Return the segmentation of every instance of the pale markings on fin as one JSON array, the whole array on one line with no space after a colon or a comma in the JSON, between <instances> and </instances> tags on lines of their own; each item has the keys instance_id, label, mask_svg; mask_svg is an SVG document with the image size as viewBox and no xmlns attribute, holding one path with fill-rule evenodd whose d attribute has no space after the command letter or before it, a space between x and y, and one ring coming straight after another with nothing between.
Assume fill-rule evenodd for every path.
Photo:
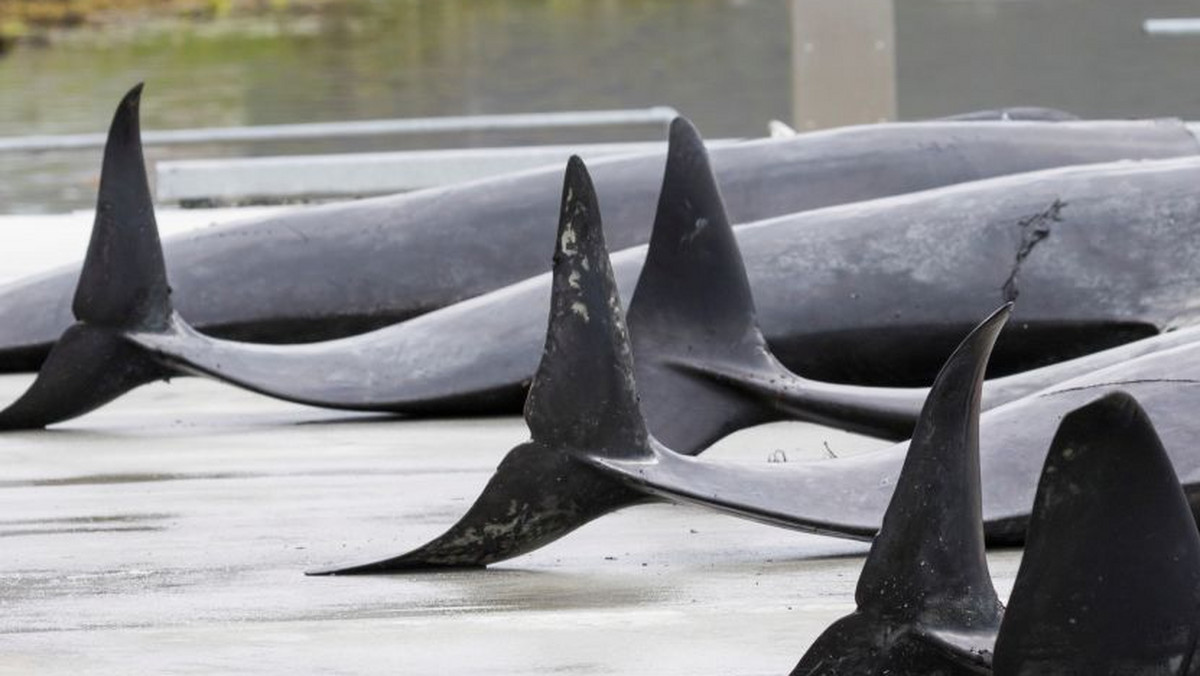
<instances>
[{"instance_id":1,"label":"pale markings on fin","mask_svg":"<svg viewBox=\"0 0 1200 676\"><path fill-rule=\"evenodd\" d=\"M704 217L700 217L695 220L693 230L689 233L685 234L683 239L684 243L690 244L708 225L708 219Z\"/></svg>"},{"instance_id":2,"label":"pale markings on fin","mask_svg":"<svg viewBox=\"0 0 1200 676\"><path fill-rule=\"evenodd\" d=\"M590 321L587 306L580 302L573 302L570 309L577 315L579 316L586 322Z\"/></svg>"},{"instance_id":3,"label":"pale markings on fin","mask_svg":"<svg viewBox=\"0 0 1200 676\"><path fill-rule=\"evenodd\" d=\"M577 239L572 223L568 222L564 227L562 235L560 239L560 250L564 255L573 256L578 252L574 247Z\"/></svg>"}]
</instances>

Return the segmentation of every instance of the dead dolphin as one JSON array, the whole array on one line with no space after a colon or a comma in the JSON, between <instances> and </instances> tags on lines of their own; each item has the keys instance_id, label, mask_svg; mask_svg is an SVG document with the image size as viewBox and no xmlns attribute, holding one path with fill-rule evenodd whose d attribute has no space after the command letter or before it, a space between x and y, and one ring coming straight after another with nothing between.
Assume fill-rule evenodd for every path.
<instances>
[{"instance_id":1,"label":"dead dolphin","mask_svg":"<svg viewBox=\"0 0 1200 676\"><path fill-rule=\"evenodd\" d=\"M872 546L856 591L857 611L833 624L815 641L791 673L795 676L856 674L1031 675L1152 674L1192 675L1200 672L1196 654L1200 628L1200 536L1185 497L1148 416L1128 394L1112 393L1067 415L1055 435L1040 476L1029 538L1006 612L1001 607L988 573L984 552L978 448L967 420L948 418L933 430L922 430L936 415L926 409L881 529ZM962 398L966 388L959 387L948 399ZM936 409L937 384L929 402Z\"/></svg>"},{"instance_id":2,"label":"dead dolphin","mask_svg":"<svg viewBox=\"0 0 1200 676\"><path fill-rule=\"evenodd\" d=\"M298 210L244 224L210 228L172 238L165 243L175 305L199 330L221 337L270 342L302 342L349 335L388 325L519 281L547 269L541 247L529 244L549 239L560 169L549 168L440 189ZM1196 141L1179 121L1101 122L975 122L893 123L802 134L794 138L733 144L714 151L714 163L734 221L740 223L805 210L1042 168L1130 158L1164 158L1198 154ZM36 370L51 345L72 322L71 292L79 275L78 264L8 285L0 295L0 370ZM610 244L617 249L644 243L648 235L664 158L662 153L596 162L593 170L607 205ZM540 327L529 344L527 380L536 361ZM507 399L516 410L524 393ZM921 381L928 383L937 361Z\"/></svg>"},{"instance_id":3,"label":"dead dolphin","mask_svg":"<svg viewBox=\"0 0 1200 676\"><path fill-rule=\"evenodd\" d=\"M671 454L648 431L641 413L634 374L634 357L604 241L599 208L583 162L573 159L566 170L558 238L554 256L552 301L543 352L524 410L533 440L510 451L480 496L463 518L446 533L414 551L379 562L327 571L338 574L486 565L535 549L614 509L653 499L653 495L614 479L598 458L618 458L634 464L651 463L661 454ZM931 396L926 415L965 417L978 414L979 395L970 395L972 378L981 382L989 353L1011 308L1007 305L973 331L944 370L940 396ZM948 434L950 426L927 422L926 429Z\"/></svg>"},{"instance_id":4,"label":"dead dolphin","mask_svg":"<svg viewBox=\"0 0 1200 676\"><path fill-rule=\"evenodd\" d=\"M545 320L528 316L528 307L542 303L543 280L534 280L395 326L351 338L299 346L266 346L211 339L192 330L173 310L144 174L137 131L136 94L116 114L106 156L96 226L73 309L80 321L66 333L29 392L0 415L0 428L38 427L81 414L135 386L178 372L208 375L270 395L304 403L350 409L420 413L506 411L515 406L533 369L524 348ZM639 375L648 391L643 403L653 431L674 449L695 454L731 429L785 414L824 421L831 406L845 409L846 387L799 388L800 381L762 353L751 292L703 146L692 125L680 120L673 126L669 161L659 201L656 242L631 309ZM891 408L869 420L845 419L862 431L906 437L924 391L860 393L849 387L852 397L886 401ZM1130 346L1127 351L1089 357L1092 361L1061 365L989 385L989 398L997 403L1146 348ZM1045 320L1038 337L1077 352L1077 328L1068 321ZM781 239L796 236L779 230L787 221L750 228L759 255L774 256ZM1092 341L1121 341L1129 327L1121 320L1092 326ZM734 351L708 350L719 326L747 339ZM725 410L690 416L676 415L677 401L694 406L704 394ZM1052 280L1068 293L1099 294L1097 282L1080 291L1076 279ZM880 212L914 219L913 211L929 207L929 199ZM898 342L892 346L906 358L928 353L927 345ZM1115 298L1105 288L1101 299L1120 315L1130 311L1125 299ZM758 392L766 381L797 391L797 397ZM1050 289L1039 288L1034 295L1053 307L1065 305ZM687 352L704 351L706 361L691 353L677 360L680 336L690 336ZM1181 302L1173 288L1156 288L1166 306ZM1083 233L1086 262L1108 264L1104 252L1090 252ZM1126 180L1129 167L1100 169L1106 178ZM637 272L637 252L624 253L626 275ZM899 317L860 317L860 321L888 325ZM776 284L791 285L784 269L767 278ZM932 340L949 332L947 327L927 327ZM738 387L729 386L729 371L740 367ZM956 311L969 312L967 299L955 297ZM1151 263L1150 277L1172 280ZM1187 240L1176 240L1171 251L1187 250ZM867 325L865 339L879 339L878 331ZM789 262L767 259L765 266L781 267ZM949 218L942 226L955 230L961 223ZM708 292L699 304L685 296ZM706 259L706 266L695 266L688 258ZM1157 310L1150 301L1135 310ZM693 252L682 256L679 241ZM1161 339L1168 343L1183 339L1178 335ZM1006 262L996 274L1008 274ZM968 200L983 199L972 191Z\"/></svg>"},{"instance_id":5,"label":"dead dolphin","mask_svg":"<svg viewBox=\"0 0 1200 676\"><path fill-rule=\"evenodd\" d=\"M693 127L681 124L674 131L658 209L644 263L629 305L627 321L633 344L641 410L654 437L676 452L694 455L736 429L775 420L798 419L894 440L908 439L929 391L924 388L867 387L807 379L788 370L772 353L758 326L753 291L704 147ZM984 386L984 409L1003 404L1062 381L1159 350L1200 340L1200 327L1188 327L1051 365L987 381Z\"/></svg>"},{"instance_id":6,"label":"dead dolphin","mask_svg":"<svg viewBox=\"0 0 1200 676\"><path fill-rule=\"evenodd\" d=\"M606 408L606 425L582 425L569 445L535 438L536 452L522 447L509 454L469 512L443 535L411 552L382 561L334 572L379 572L436 567L485 565L528 552L613 509L657 498L698 504L759 521L812 532L869 540L877 532L908 450L908 443L844 459L765 466L707 462L675 453L646 433L646 423L638 406ZM982 415L985 533L991 542L1007 544L1022 542L1045 449L1063 415L1101 395L1119 389L1136 393L1159 422L1176 467L1190 489L1200 489L1200 455L1192 451L1200 437L1193 413L1200 401L1200 342L1193 341L1101 368L990 410ZM611 268L596 263L605 260L602 237L589 234L601 229L597 209L581 210L592 218L563 219L557 248L588 261L588 265L556 263L549 328L533 391L552 374L554 382L589 383L606 392L620 382L634 400L635 373L623 347L606 365L606 354L588 343L587 330L622 340L623 322ZM528 399L525 416L532 429L572 428L577 420L589 420L588 386ZM567 201L590 199L579 163L568 172ZM978 326L966 341L997 331L1011 312L1006 305ZM633 430L616 443L605 431ZM553 528L525 528L551 520Z\"/></svg>"},{"instance_id":7,"label":"dead dolphin","mask_svg":"<svg viewBox=\"0 0 1200 676\"><path fill-rule=\"evenodd\" d=\"M1200 206L1191 190L1200 178L1200 160L1171 160L1050 170L793 215L737 229L764 336L782 364L812 379L859 384L928 385L940 361L981 316L1013 294L1021 297L1013 330L1002 337L993 360L997 376L1068 359L1195 322L1196 309L1189 290L1200 287L1200 273L1192 263L1200 242ZM518 411L538 359L550 289L550 276L540 276L361 337L354 346L373 350L370 363L388 363L407 375L391 410L421 413ZM187 357L208 362L205 371L261 391L275 391L280 365L261 358L235 360L229 343ZM614 268L624 296L633 290L646 250L632 249L614 255ZM358 396L364 383L341 368L327 368L329 383L307 378L308 386L325 391L345 387L349 396ZM176 351L186 344L172 333L140 336L147 348ZM306 347L308 359L346 344L330 342Z\"/></svg>"}]
</instances>

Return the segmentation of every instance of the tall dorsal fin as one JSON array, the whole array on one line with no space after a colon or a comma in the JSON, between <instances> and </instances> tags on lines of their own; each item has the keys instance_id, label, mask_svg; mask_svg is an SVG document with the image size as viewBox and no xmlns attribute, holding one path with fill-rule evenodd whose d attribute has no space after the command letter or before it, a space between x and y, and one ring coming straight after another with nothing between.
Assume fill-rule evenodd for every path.
<instances>
[{"instance_id":1,"label":"tall dorsal fin","mask_svg":"<svg viewBox=\"0 0 1200 676\"><path fill-rule=\"evenodd\" d=\"M90 242L72 306L76 319L96 325L120 329L163 330L168 326L172 310L166 273L142 151L139 116L142 85L138 84L123 97L114 115L105 147L95 221Z\"/></svg>"},{"instance_id":2,"label":"tall dorsal fin","mask_svg":"<svg viewBox=\"0 0 1200 676\"><path fill-rule=\"evenodd\" d=\"M686 334L693 330L707 333L703 351L739 352L763 348L766 343L757 327L754 301L741 254L710 164L707 151L697 130L686 118L678 117L671 124L667 162L646 260L630 303L629 318L631 325L636 322L636 331L660 330Z\"/></svg>"},{"instance_id":3,"label":"tall dorsal fin","mask_svg":"<svg viewBox=\"0 0 1200 676\"><path fill-rule=\"evenodd\" d=\"M1130 395L1118 391L1064 416L1046 459L1031 514L1024 554L997 642L994 663L997 676L1039 673L1087 674L1106 673L1192 674L1200 669L1194 655L1200 626L1200 535L1172 465L1146 413Z\"/></svg>"},{"instance_id":4,"label":"tall dorsal fin","mask_svg":"<svg viewBox=\"0 0 1200 676\"><path fill-rule=\"evenodd\" d=\"M572 156L567 165L553 266L552 297L545 347L525 405L525 417L534 441L557 447L590 448L604 446L622 454L618 449L646 449L647 431L638 406L630 344L607 251L595 191L583 160Z\"/></svg>"},{"instance_id":5,"label":"tall dorsal fin","mask_svg":"<svg viewBox=\"0 0 1200 676\"><path fill-rule=\"evenodd\" d=\"M693 124L681 117L671 124L667 162L647 256L629 307L628 320L635 350L638 383L642 398L642 410L652 434L669 447L685 454L697 453L721 437L737 429L779 417L775 409L717 380L698 375L687 365L718 363L756 372L786 373L770 355L756 322L756 310L742 257L701 138Z\"/></svg>"},{"instance_id":6,"label":"tall dorsal fin","mask_svg":"<svg viewBox=\"0 0 1200 676\"><path fill-rule=\"evenodd\" d=\"M921 620L933 626L973 627L979 622L997 619L1001 606L991 582L985 556L978 443L981 390L988 359L996 339L1012 310L1008 303L979 325L958 347L938 374L920 414L901 474L878 535L873 544L855 593L859 609L898 619Z\"/></svg>"},{"instance_id":7,"label":"tall dorsal fin","mask_svg":"<svg viewBox=\"0 0 1200 676\"><path fill-rule=\"evenodd\" d=\"M595 468L586 456L625 458L649 456L653 451L638 408L629 342L605 244L596 197L586 167L578 157L571 157L567 165L553 267L551 307L544 351L525 404L525 417L533 439L510 450L469 511L444 534L405 554L362 565L326 570L318 574L353 574L486 565L532 551L609 512L645 500L645 496Z\"/></svg>"}]
</instances>

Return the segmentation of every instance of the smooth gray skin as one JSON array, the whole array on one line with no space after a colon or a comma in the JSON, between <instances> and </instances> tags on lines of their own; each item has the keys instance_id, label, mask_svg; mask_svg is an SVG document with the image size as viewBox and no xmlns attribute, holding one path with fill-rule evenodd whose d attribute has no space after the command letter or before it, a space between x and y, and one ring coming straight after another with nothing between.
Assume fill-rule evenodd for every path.
<instances>
[{"instance_id":1,"label":"smooth gray skin","mask_svg":"<svg viewBox=\"0 0 1200 676\"><path fill-rule=\"evenodd\" d=\"M628 322L633 331L642 412L657 438L673 450L696 454L732 430L777 418L799 418L896 439L910 438L926 390L876 388L808 381L786 370L771 355L757 325L752 292L733 229L730 225L702 141L693 126L681 117L672 124L668 160L647 259L629 306ZM188 328L171 309L168 283L138 142L137 101L141 90L134 88L116 112L106 148L97 219L73 308L79 322L63 334L30 390L0 414L0 429L39 427L86 412L129 389L180 369L228 377L238 382L253 365L243 364L247 356L236 344L213 343ZM337 356L338 376L363 397L347 404L338 387L323 390L312 385L328 372L316 375L301 362L279 373L266 386L251 382L252 387L295 399L298 387L309 387L306 403L387 410L406 375L369 362L355 363ZM1181 341L1177 333L1001 379L989 386L989 405L999 404L1063 379ZM129 332L167 335L189 342L190 352L215 351L207 364L175 346L157 343L147 350L128 340ZM277 362L292 350L279 348L251 354ZM424 407L466 405L463 401L427 400L407 404ZM492 403L478 391L472 404L483 410ZM341 345L351 354L372 354L355 348L356 341Z\"/></svg>"},{"instance_id":2,"label":"smooth gray skin","mask_svg":"<svg viewBox=\"0 0 1200 676\"><path fill-rule=\"evenodd\" d=\"M673 125L668 163L651 240L626 318L637 357L637 376L642 413L657 439L678 452L694 454L734 430L777 419L805 420L898 441L910 438L928 393L927 389L868 387L809 380L790 372L775 358L759 329L754 298L734 229L730 225L701 140L692 126L682 122ZM1197 338L1200 334L1177 332L989 382L985 388L987 408L998 405L1066 379L1151 351Z\"/></svg>"},{"instance_id":3,"label":"smooth gray skin","mask_svg":"<svg viewBox=\"0 0 1200 676\"><path fill-rule=\"evenodd\" d=\"M1200 429L1195 414L1200 408L1200 343L1191 343L1154 353L1072 379L981 414L980 445L985 531L990 544L1016 544L1023 538L1050 439L1066 414L1110 392L1121 391L1135 397L1150 416L1195 512L1200 512ZM659 449L655 461L639 463L597 458L597 464L624 477L628 482L661 497L713 507L751 519L800 530L869 540L879 528L909 446L907 442L883 450L846 458L766 467L702 461Z\"/></svg>"},{"instance_id":4,"label":"smooth gray skin","mask_svg":"<svg viewBox=\"0 0 1200 676\"><path fill-rule=\"evenodd\" d=\"M1060 220L1049 222L1050 232L1023 261L1017 278L1020 291L1014 318L991 360L1003 372L1076 356L1197 319L1192 290L1199 288L1200 202L1192 195L1200 180L1200 159L1070 168L1009 177L906 196L815 211L744 227L738 233L764 333L781 362L806 376L828 380L918 381L932 372L978 319L1004 300L1004 289L1030 220L1058 203ZM205 373L281 398L336 407L411 412L517 411L539 360L550 288L545 275L367 335L302 346L261 346L206 339L178 324L171 333L131 333L128 340L157 352L181 370ZM623 297L630 297L645 251L637 248L616 254L612 263Z\"/></svg>"},{"instance_id":5,"label":"smooth gray skin","mask_svg":"<svg viewBox=\"0 0 1200 676\"><path fill-rule=\"evenodd\" d=\"M441 189L305 209L241 225L216 227L172 238L164 244L176 308L197 328L213 335L266 342L299 342L344 336L388 325L518 282L549 269L542 242L551 241L561 169L550 168ZM733 222L743 223L789 213L1049 167L1127 158L1162 158L1197 154L1197 142L1178 121L1098 122L971 122L900 123L862 126L715 148L712 160ZM8 286L0 296L0 370L36 370L51 345L72 321L69 303L80 267L73 265ZM598 161L592 167L613 251L647 241L665 156L660 154ZM925 363L922 382L929 382L939 362Z\"/></svg>"},{"instance_id":6,"label":"smooth gray skin","mask_svg":"<svg viewBox=\"0 0 1200 676\"><path fill-rule=\"evenodd\" d=\"M711 380L751 395L767 410L759 421L798 420L817 423L871 436L899 441L910 437L928 393L929 388L895 388L848 385L810 380L778 368L766 371L718 362L695 360L670 360L671 364L707 380ZM983 390L983 410L991 409L1037 392L1060 382L1152 353L1200 341L1200 325L1161 334L1058 363L986 381ZM669 448L681 453L690 454L717 441L720 437L711 433L700 437L683 429L676 435L683 443L668 443ZM692 429L711 432L693 420Z\"/></svg>"}]
</instances>

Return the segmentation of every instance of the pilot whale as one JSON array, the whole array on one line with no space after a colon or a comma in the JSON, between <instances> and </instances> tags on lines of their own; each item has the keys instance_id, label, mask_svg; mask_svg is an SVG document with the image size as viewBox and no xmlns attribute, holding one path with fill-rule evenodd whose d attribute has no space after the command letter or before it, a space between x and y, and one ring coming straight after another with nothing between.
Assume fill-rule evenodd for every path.
<instances>
[{"instance_id":1,"label":"pilot whale","mask_svg":"<svg viewBox=\"0 0 1200 676\"><path fill-rule=\"evenodd\" d=\"M553 278L551 311L543 352L524 410L533 440L509 452L471 509L442 535L409 552L372 563L332 569L329 573L363 573L487 565L529 552L612 510L662 498L693 504L792 529L856 539L871 539L878 531L909 449L909 442L847 458L764 466L708 461L676 453L655 438L639 406L634 364L636 351L624 325L618 289L604 247L598 209L581 163L573 161L568 167ZM1046 445L1065 415L1110 392L1121 391L1136 397L1158 426L1164 446L1193 505L1200 506L1200 429L1193 414L1200 402L1200 343L1194 341L1144 354L1058 383L982 413L973 425L979 428L984 533L991 544L1016 544L1024 539ZM1013 307L1007 303L976 327L962 344L969 346L991 338L1009 318Z\"/></svg>"},{"instance_id":2,"label":"pilot whale","mask_svg":"<svg viewBox=\"0 0 1200 676\"><path fill-rule=\"evenodd\" d=\"M626 319L633 344L640 408L654 437L675 451L692 456L737 429L774 420L801 420L894 440L908 439L929 391L925 388L862 386L814 380L792 372L776 358L759 327L753 289L702 143L692 127L681 125L674 132L659 207L645 261L631 299ZM1079 357L993 379L984 383L983 408L992 408L1065 380L1144 355L1200 340L1200 326L1190 326ZM829 303L829 312L837 312L837 304Z\"/></svg>"},{"instance_id":3,"label":"pilot whale","mask_svg":"<svg viewBox=\"0 0 1200 676\"><path fill-rule=\"evenodd\" d=\"M982 369L969 341L950 358L930 393L878 535L873 542L855 592L856 610L825 629L792 671L793 676L887 673L1014 676L1030 674L1151 673L1190 675L1198 672L1196 607L1200 606L1200 537L1185 496L1151 421L1132 396L1115 391L1068 414L1057 430L1041 470L1026 548L1007 608L1001 606L985 561L977 419Z\"/></svg>"},{"instance_id":4,"label":"pilot whale","mask_svg":"<svg viewBox=\"0 0 1200 676\"><path fill-rule=\"evenodd\" d=\"M549 168L433 190L295 210L247 223L202 229L166 240L164 254L172 272L172 302L199 330L220 337L266 342L308 342L359 333L401 321L515 283L547 270L541 248L530 244L551 239L560 168ZM1179 121L1089 122L1007 121L941 121L881 124L802 134L792 138L731 144L714 150L713 161L734 222L741 223L801 211L1036 169L1130 158L1160 158L1197 155L1197 142ZM71 298L81 267L73 265L7 285L0 293L0 370L35 370L59 335L72 323ZM606 200L610 241L615 250L647 241L665 155L660 153L598 161L592 169ZM122 110L136 105L141 86L122 103Z\"/></svg>"},{"instance_id":5,"label":"pilot whale","mask_svg":"<svg viewBox=\"0 0 1200 676\"><path fill-rule=\"evenodd\" d=\"M503 410L513 381L487 382L515 365L509 314L486 315L494 304L488 296L463 316L477 320L473 332L461 335L439 318L461 311L452 308L409 323L350 338L298 346L268 346L213 339L194 330L173 309L137 142L136 117L128 106L117 116L105 161L96 227L73 306L80 321L64 335L28 394L0 413L0 428L36 427L83 413L140 384L176 373L207 375L284 399L340 408L415 413ZM645 413L656 436L680 453L697 453L728 432L775 416L839 423L857 431L905 438L925 393L921 390L887 390L810 382L789 373L770 354L756 323L752 291L700 136L688 122L674 123L650 249L631 303L630 318ZM1119 361L1147 349L1143 342L989 382L989 405L1007 401L1061 379ZM1156 347L1184 340L1182 330L1156 339ZM414 323L446 332L444 336L411 331ZM454 374L455 363L476 365L474 372ZM471 347L452 342L470 335Z\"/></svg>"}]
</instances>

